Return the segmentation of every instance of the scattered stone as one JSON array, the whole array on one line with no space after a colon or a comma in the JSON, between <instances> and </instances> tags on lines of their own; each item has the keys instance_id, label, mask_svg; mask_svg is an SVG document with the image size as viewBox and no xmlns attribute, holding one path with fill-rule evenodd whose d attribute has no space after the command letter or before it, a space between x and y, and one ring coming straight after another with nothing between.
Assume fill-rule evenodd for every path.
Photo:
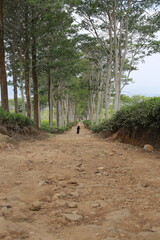
<instances>
[{"instance_id":1,"label":"scattered stone","mask_svg":"<svg viewBox=\"0 0 160 240\"><path fill-rule=\"evenodd\" d=\"M21 211L17 210L16 212L12 214L13 219L16 221L24 222L24 221L28 220L28 216L24 213Z\"/></svg>"},{"instance_id":2,"label":"scattered stone","mask_svg":"<svg viewBox=\"0 0 160 240\"><path fill-rule=\"evenodd\" d=\"M34 201L29 209L32 211L39 211L41 209L41 205L39 201L36 201L35 203Z\"/></svg>"},{"instance_id":3,"label":"scattered stone","mask_svg":"<svg viewBox=\"0 0 160 240\"><path fill-rule=\"evenodd\" d=\"M92 203L91 206L93 208L97 208L101 206L100 203L96 202L94 203Z\"/></svg>"},{"instance_id":4,"label":"scattered stone","mask_svg":"<svg viewBox=\"0 0 160 240\"><path fill-rule=\"evenodd\" d=\"M79 171L80 172L84 172L85 170L85 168L79 168L78 172Z\"/></svg>"},{"instance_id":5,"label":"scattered stone","mask_svg":"<svg viewBox=\"0 0 160 240\"><path fill-rule=\"evenodd\" d=\"M11 201L16 201L20 200L19 196L13 195L12 195L8 197L8 200Z\"/></svg>"},{"instance_id":6,"label":"scattered stone","mask_svg":"<svg viewBox=\"0 0 160 240\"><path fill-rule=\"evenodd\" d=\"M104 177L105 176L109 176L109 173L107 172L103 172Z\"/></svg>"},{"instance_id":7,"label":"scattered stone","mask_svg":"<svg viewBox=\"0 0 160 240\"><path fill-rule=\"evenodd\" d=\"M12 240L12 237L8 236L7 237L6 236L4 240Z\"/></svg>"},{"instance_id":8,"label":"scattered stone","mask_svg":"<svg viewBox=\"0 0 160 240\"><path fill-rule=\"evenodd\" d=\"M45 196L41 198L40 201L43 202L48 202L48 203L52 202L52 200L50 196Z\"/></svg>"},{"instance_id":9,"label":"scattered stone","mask_svg":"<svg viewBox=\"0 0 160 240\"><path fill-rule=\"evenodd\" d=\"M113 152L109 152L108 154L109 156L113 156L115 154Z\"/></svg>"},{"instance_id":10,"label":"scattered stone","mask_svg":"<svg viewBox=\"0 0 160 240\"><path fill-rule=\"evenodd\" d=\"M6 221L4 217L0 217L0 239L1 239L5 238L8 234L7 230Z\"/></svg>"},{"instance_id":11,"label":"scattered stone","mask_svg":"<svg viewBox=\"0 0 160 240\"><path fill-rule=\"evenodd\" d=\"M150 184L148 183L142 183L142 187L146 188L150 186Z\"/></svg>"},{"instance_id":12,"label":"scattered stone","mask_svg":"<svg viewBox=\"0 0 160 240\"><path fill-rule=\"evenodd\" d=\"M70 194L68 195L75 197L79 197L79 193L75 191L76 192L70 192Z\"/></svg>"},{"instance_id":13,"label":"scattered stone","mask_svg":"<svg viewBox=\"0 0 160 240\"><path fill-rule=\"evenodd\" d=\"M110 213L107 215L106 220L110 220L117 221L122 220L126 218L128 218L132 215L131 214L129 210L125 208L125 209L118 210Z\"/></svg>"},{"instance_id":14,"label":"scattered stone","mask_svg":"<svg viewBox=\"0 0 160 240\"><path fill-rule=\"evenodd\" d=\"M37 184L40 186L42 186L46 184L46 182L45 181L41 181Z\"/></svg>"},{"instance_id":15,"label":"scattered stone","mask_svg":"<svg viewBox=\"0 0 160 240\"><path fill-rule=\"evenodd\" d=\"M78 163L80 164L77 165L75 166L79 168L82 167L82 163Z\"/></svg>"},{"instance_id":16,"label":"scattered stone","mask_svg":"<svg viewBox=\"0 0 160 240\"><path fill-rule=\"evenodd\" d=\"M76 202L71 202L67 203L67 206L70 208L77 208L77 206L78 206Z\"/></svg>"},{"instance_id":17,"label":"scattered stone","mask_svg":"<svg viewBox=\"0 0 160 240\"><path fill-rule=\"evenodd\" d=\"M66 188L67 186L67 184L63 183L62 183L59 185L63 188Z\"/></svg>"},{"instance_id":18,"label":"scattered stone","mask_svg":"<svg viewBox=\"0 0 160 240\"><path fill-rule=\"evenodd\" d=\"M63 199L61 198L65 197L65 193L61 192L62 193L57 193L54 195L53 200L58 199Z\"/></svg>"},{"instance_id":19,"label":"scattered stone","mask_svg":"<svg viewBox=\"0 0 160 240\"><path fill-rule=\"evenodd\" d=\"M12 212L11 208L8 209L7 207L2 207L0 213L0 215L4 216L2 217L7 217L11 216Z\"/></svg>"},{"instance_id":20,"label":"scattered stone","mask_svg":"<svg viewBox=\"0 0 160 240\"><path fill-rule=\"evenodd\" d=\"M160 227L152 227L152 231L155 232L160 232Z\"/></svg>"},{"instance_id":21,"label":"scattered stone","mask_svg":"<svg viewBox=\"0 0 160 240\"><path fill-rule=\"evenodd\" d=\"M7 196L3 195L0 196L0 201L3 200L1 201L7 200Z\"/></svg>"},{"instance_id":22,"label":"scattered stone","mask_svg":"<svg viewBox=\"0 0 160 240\"><path fill-rule=\"evenodd\" d=\"M100 173L95 174L98 176L99 176L103 175Z\"/></svg>"},{"instance_id":23,"label":"scattered stone","mask_svg":"<svg viewBox=\"0 0 160 240\"><path fill-rule=\"evenodd\" d=\"M0 133L0 142L3 143L3 142L7 143L16 144L16 140L15 140L7 135L4 135ZM11 144L11 146L12 146L12 145Z\"/></svg>"},{"instance_id":24,"label":"scattered stone","mask_svg":"<svg viewBox=\"0 0 160 240\"><path fill-rule=\"evenodd\" d=\"M84 172L85 170L86 169L82 168L77 167L74 169L80 172Z\"/></svg>"},{"instance_id":25,"label":"scattered stone","mask_svg":"<svg viewBox=\"0 0 160 240\"><path fill-rule=\"evenodd\" d=\"M64 214L64 216L67 220L75 222L80 221L83 219L83 216L75 213L71 214Z\"/></svg>"},{"instance_id":26,"label":"scattered stone","mask_svg":"<svg viewBox=\"0 0 160 240\"><path fill-rule=\"evenodd\" d=\"M77 181L70 181L67 183L75 186L78 186L79 185Z\"/></svg>"},{"instance_id":27,"label":"scattered stone","mask_svg":"<svg viewBox=\"0 0 160 240\"><path fill-rule=\"evenodd\" d=\"M55 203L60 207L65 207L66 206L66 202L61 200L59 200Z\"/></svg>"},{"instance_id":28,"label":"scattered stone","mask_svg":"<svg viewBox=\"0 0 160 240\"><path fill-rule=\"evenodd\" d=\"M105 169L105 167L99 167L98 170L100 170L100 171Z\"/></svg>"},{"instance_id":29,"label":"scattered stone","mask_svg":"<svg viewBox=\"0 0 160 240\"><path fill-rule=\"evenodd\" d=\"M16 181L15 184L17 185L21 185L23 183L20 181Z\"/></svg>"},{"instance_id":30,"label":"scattered stone","mask_svg":"<svg viewBox=\"0 0 160 240\"><path fill-rule=\"evenodd\" d=\"M154 150L152 145L147 144L145 145L144 146L144 150L149 151L147 152L152 152Z\"/></svg>"}]
</instances>

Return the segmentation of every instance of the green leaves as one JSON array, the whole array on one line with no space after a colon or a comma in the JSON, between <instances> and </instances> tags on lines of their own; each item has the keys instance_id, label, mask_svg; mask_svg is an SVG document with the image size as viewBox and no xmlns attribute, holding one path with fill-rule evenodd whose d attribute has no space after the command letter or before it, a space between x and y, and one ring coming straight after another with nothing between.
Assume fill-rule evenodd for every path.
<instances>
[{"instance_id":1,"label":"green leaves","mask_svg":"<svg viewBox=\"0 0 160 240\"><path fill-rule=\"evenodd\" d=\"M48 132L54 134L62 134L66 131L67 131L72 128L72 126L76 124L75 122L69 123L68 122L67 126L63 127L59 128L61 127L56 127L55 124L55 122L53 122L53 126L54 125L51 129L49 126L49 122L47 121L43 121L42 123L41 130L44 130L42 131Z\"/></svg>"},{"instance_id":2,"label":"green leaves","mask_svg":"<svg viewBox=\"0 0 160 240\"><path fill-rule=\"evenodd\" d=\"M110 132L115 132L120 129L122 128L131 131L129 132L134 132L138 129L140 128L144 129L151 128L157 129L155 130L160 131L160 98L156 97L145 101L143 101L140 103L133 104L132 106L128 106L117 112L110 120L106 121L98 126L93 127L92 130L96 132L100 132L104 130Z\"/></svg>"},{"instance_id":3,"label":"green leaves","mask_svg":"<svg viewBox=\"0 0 160 240\"><path fill-rule=\"evenodd\" d=\"M0 109L0 124L2 124L6 126L11 126L16 129L18 128L22 128L26 126L33 126L34 124L34 122L28 118L23 116L23 115L20 114L10 113L6 111L1 108Z\"/></svg>"}]
</instances>

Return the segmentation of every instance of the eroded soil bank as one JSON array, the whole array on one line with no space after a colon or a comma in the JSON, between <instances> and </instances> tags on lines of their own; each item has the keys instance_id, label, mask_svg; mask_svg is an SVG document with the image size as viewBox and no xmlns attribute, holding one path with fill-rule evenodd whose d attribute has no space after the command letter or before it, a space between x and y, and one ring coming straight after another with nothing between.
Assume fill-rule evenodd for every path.
<instances>
[{"instance_id":1,"label":"eroded soil bank","mask_svg":"<svg viewBox=\"0 0 160 240\"><path fill-rule=\"evenodd\" d=\"M76 127L64 135L51 136L50 138L41 140L31 140L23 142L16 146L10 144L6 149L2 149L0 155L0 239L9 240L19 240L23 239L34 240L160 240L160 152L149 153L140 148L97 137L82 126L80 134L76 134Z\"/></svg>"}]
</instances>

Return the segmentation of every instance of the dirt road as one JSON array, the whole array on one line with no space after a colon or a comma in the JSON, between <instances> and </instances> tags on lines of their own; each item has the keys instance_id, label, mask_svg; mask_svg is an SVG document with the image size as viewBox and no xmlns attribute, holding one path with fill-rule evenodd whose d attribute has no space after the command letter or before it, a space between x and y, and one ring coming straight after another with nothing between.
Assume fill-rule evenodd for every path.
<instances>
[{"instance_id":1,"label":"dirt road","mask_svg":"<svg viewBox=\"0 0 160 240\"><path fill-rule=\"evenodd\" d=\"M160 240L160 152L148 153L142 149L128 145L99 138L87 130L82 127L80 134L76 135L76 128L63 135L52 136L45 140L38 140L19 143L18 147L1 150L0 157L0 239L9 240L20 240L24 239L31 240Z\"/></svg>"}]
</instances>

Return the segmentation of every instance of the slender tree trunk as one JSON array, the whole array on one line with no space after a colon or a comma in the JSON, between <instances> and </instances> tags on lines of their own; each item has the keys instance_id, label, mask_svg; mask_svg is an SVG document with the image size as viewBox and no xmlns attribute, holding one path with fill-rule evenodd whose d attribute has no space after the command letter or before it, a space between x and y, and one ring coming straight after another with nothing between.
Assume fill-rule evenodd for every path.
<instances>
[{"instance_id":1,"label":"slender tree trunk","mask_svg":"<svg viewBox=\"0 0 160 240\"><path fill-rule=\"evenodd\" d=\"M119 75L118 72L118 50L115 46L115 102L114 111L116 112L120 110L120 93L121 91L120 92L121 87L121 83L120 78L118 75Z\"/></svg>"},{"instance_id":2,"label":"slender tree trunk","mask_svg":"<svg viewBox=\"0 0 160 240\"><path fill-rule=\"evenodd\" d=\"M59 127L60 125L60 114L59 105L59 101L57 98L56 105L56 126Z\"/></svg>"},{"instance_id":3,"label":"slender tree trunk","mask_svg":"<svg viewBox=\"0 0 160 240\"><path fill-rule=\"evenodd\" d=\"M128 20L128 15L126 15L124 19L123 17L120 22L119 31L119 45L117 39L116 32L117 28L116 24L116 17L115 8L114 11L114 32L115 50L115 106L114 108L115 112L119 110L120 110L120 104L121 86L121 79L124 68L128 47ZM125 39L122 39L122 32L123 24L125 27ZM130 9L130 0L128 0L128 9ZM123 41L123 48L121 46L121 41ZM123 54L122 55L122 51L123 49Z\"/></svg>"},{"instance_id":4,"label":"slender tree trunk","mask_svg":"<svg viewBox=\"0 0 160 240\"><path fill-rule=\"evenodd\" d=\"M25 37L25 84L26 98L27 102L26 107L27 105L27 117L30 118L31 118L31 107L30 90L30 77L29 70L30 72L29 61L29 48L30 42L28 34L28 7L26 3L25 21L26 32ZM33 22L32 24L34 24ZM33 33L34 35L34 32Z\"/></svg>"},{"instance_id":5,"label":"slender tree trunk","mask_svg":"<svg viewBox=\"0 0 160 240\"><path fill-rule=\"evenodd\" d=\"M111 81L112 65L112 56L111 53L108 57L108 61L106 62L108 62L107 71L105 85L105 116L107 120L109 117L109 106L110 102L111 88Z\"/></svg>"},{"instance_id":6,"label":"slender tree trunk","mask_svg":"<svg viewBox=\"0 0 160 240\"><path fill-rule=\"evenodd\" d=\"M14 97L14 101L15 113L18 113L18 96L17 81L17 74L16 63L15 59L16 53L16 51L14 43L13 43L12 47L11 45L12 51L11 61L13 76L13 85ZM14 41L15 43L15 40Z\"/></svg>"},{"instance_id":7,"label":"slender tree trunk","mask_svg":"<svg viewBox=\"0 0 160 240\"><path fill-rule=\"evenodd\" d=\"M102 87L104 83L103 79L102 74L100 74L101 82L100 83L100 87L97 98L97 102L96 117L96 124L99 124L100 118L101 105L102 93Z\"/></svg>"},{"instance_id":8,"label":"slender tree trunk","mask_svg":"<svg viewBox=\"0 0 160 240\"><path fill-rule=\"evenodd\" d=\"M39 127L41 127L42 118L40 117L42 116L41 113L41 108L40 103L39 101L38 108L38 114L39 118L38 116L39 122Z\"/></svg>"},{"instance_id":9,"label":"slender tree trunk","mask_svg":"<svg viewBox=\"0 0 160 240\"><path fill-rule=\"evenodd\" d=\"M15 109L15 113L18 113L18 96L17 81L17 75L14 69L13 76L13 83L14 91L13 89L14 93L14 101Z\"/></svg>"},{"instance_id":10,"label":"slender tree trunk","mask_svg":"<svg viewBox=\"0 0 160 240\"><path fill-rule=\"evenodd\" d=\"M5 60L4 42L3 36L3 0L0 0L0 75L1 91L1 105L4 110L9 111L8 96L7 79L6 73Z\"/></svg>"},{"instance_id":11,"label":"slender tree trunk","mask_svg":"<svg viewBox=\"0 0 160 240\"><path fill-rule=\"evenodd\" d=\"M120 78L118 73L119 59L119 48L117 38L117 23L115 7L114 5L113 17L114 25L114 51L115 59L114 57L115 64L114 69L115 85L115 100L114 111L117 112L120 108L120 84L121 86ZM116 6L116 3L115 4Z\"/></svg>"},{"instance_id":12,"label":"slender tree trunk","mask_svg":"<svg viewBox=\"0 0 160 240\"><path fill-rule=\"evenodd\" d=\"M69 111L68 106L68 95L66 95L66 99L64 101L64 126L67 126L68 122L68 109Z\"/></svg>"},{"instance_id":13,"label":"slender tree trunk","mask_svg":"<svg viewBox=\"0 0 160 240\"><path fill-rule=\"evenodd\" d=\"M112 31L112 27L113 23L112 22L112 18L111 14L109 10L107 10L107 13L109 21L108 27L109 43L109 49L110 49L107 59L107 76L105 84L105 116L107 120L109 117L109 106L110 102L111 86L111 79L112 69L112 65L113 55L112 57L113 51L113 42Z\"/></svg>"},{"instance_id":14,"label":"slender tree trunk","mask_svg":"<svg viewBox=\"0 0 160 240\"><path fill-rule=\"evenodd\" d=\"M75 104L70 100L68 100L68 106L67 110L68 108L67 113L67 123L75 121Z\"/></svg>"},{"instance_id":15,"label":"slender tree trunk","mask_svg":"<svg viewBox=\"0 0 160 240\"><path fill-rule=\"evenodd\" d=\"M51 129L53 126L53 85L51 77L51 72L49 67L48 72L48 94L49 108L49 125Z\"/></svg>"},{"instance_id":16,"label":"slender tree trunk","mask_svg":"<svg viewBox=\"0 0 160 240\"><path fill-rule=\"evenodd\" d=\"M63 99L61 102L61 127L64 127L65 125L65 103Z\"/></svg>"},{"instance_id":17,"label":"slender tree trunk","mask_svg":"<svg viewBox=\"0 0 160 240\"><path fill-rule=\"evenodd\" d=\"M63 120L63 116L62 109L63 111L62 106L62 102L60 99L59 104L59 127L62 127L63 126L62 122Z\"/></svg>"},{"instance_id":18,"label":"slender tree trunk","mask_svg":"<svg viewBox=\"0 0 160 240\"><path fill-rule=\"evenodd\" d=\"M35 26L36 22L34 16L34 10L33 13L32 18L33 16L32 23L32 76L33 82L34 98L34 120L37 128L39 128L39 102L38 98L39 100L38 93L38 85L37 70L37 66L36 49L36 41L35 30L36 30Z\"/></svg>"},{"instance_id":19,"label":"slender tree trunk","mask_svg":"<svg viewBox=\"0 0 160 240\"><path fill-rule=\"evenodd\" d=\"M22 52L22 48L20 48L20 88L21 92L22 104L22 113L25 117L26 116L25 107L25 98L24 93L23 78L23 61Z\"/></svg>"}]
</instances>

